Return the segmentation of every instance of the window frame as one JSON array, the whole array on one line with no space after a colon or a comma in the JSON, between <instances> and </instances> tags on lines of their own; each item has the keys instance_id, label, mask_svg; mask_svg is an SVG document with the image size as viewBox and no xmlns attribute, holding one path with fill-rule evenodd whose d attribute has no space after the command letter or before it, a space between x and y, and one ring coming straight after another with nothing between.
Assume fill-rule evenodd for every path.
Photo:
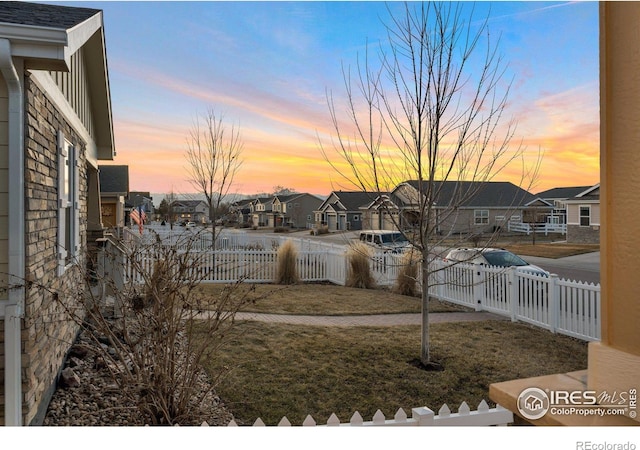
<instances>
[{"instance_id":1,"label":"window frame","mask_svg":"<svg viewBox=\"0 0 640 450\"><path fill-rule=\"evenodd\" d=\"M489 224L489 220L490 214L488 209L475 209L474 212L474 225L487 225Z\"/></svg>"},{"instance_id":2,"label":"window frame","mask_svg":"<svg viewBox=\"0 0 640 450\"><path fill-rule=\"evenodd\" d=\"M579 205L578 210L578 220L579 226L583 227L587 227L591 226L591 205ZM583 210L586 210L588 214L586 216L582 214ZM587 218L587 223L583 225L583 219Z\"/></svg>"},{"instance_id":3,"label":"window frame","mask_svg":"<svg viewBox=\"0 0 640 450\"><path fill-rule=\"evenodd\" d=\"M57 243L58 275L62 275L70 267L76 264L80 248L79 190L79 163L77 155L77 149L65 136L63 132L59 130L58 135L58 229Z\"/></svg>"}]
</instances>

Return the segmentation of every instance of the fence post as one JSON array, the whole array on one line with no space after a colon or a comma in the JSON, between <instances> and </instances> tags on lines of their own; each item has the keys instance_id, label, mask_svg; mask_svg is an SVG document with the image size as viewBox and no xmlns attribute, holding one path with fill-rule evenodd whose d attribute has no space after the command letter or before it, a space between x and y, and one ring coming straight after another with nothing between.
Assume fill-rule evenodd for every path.
<instances>
[{"instance_id":1,"label":"fence post","mask_svg":"<svg viewBox=\"0 0 640 450\"><path fill-rule=\"evenodd\" d=\"M551 333L556 333L558 326L558 319L560 314L559 307L560 303L559 298L558 274L550 274L548 289L549 294L548 299L549 323Z\"/></svg>"},{"instance_id":2,"label":"fence post","mask_svg":"<svg viewBox=\"0 0 640 450\"><path fill-rule=\"evenodd\" d=\"M476 311L482 311L486 289L484 288L486 283L484 275L485 269L483 266L476 267L472 266L470 270L472 270L472 288L473 292L474 306Z\"/></svg>"},{"instance_id":3,"label":"fence post","mask_svg":"<svg viewBox=\"0 0 640 450\"><path fill-rule=\"evenodd\" d=\"M434 412L430 409L426 407L421 407L419 408L412 408L412 418L416 421L418 426L434 426Z\"/></svg>"}]
</instances>

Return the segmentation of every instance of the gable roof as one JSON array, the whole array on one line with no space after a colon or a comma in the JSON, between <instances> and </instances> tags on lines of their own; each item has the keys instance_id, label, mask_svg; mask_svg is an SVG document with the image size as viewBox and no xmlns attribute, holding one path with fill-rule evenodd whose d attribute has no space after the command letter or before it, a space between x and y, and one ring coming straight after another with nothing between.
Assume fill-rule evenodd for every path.
<instances>
[{"instance_id":1,"label":"gable roof","mask_svg":"<svg viewBox=\"0 0 640 450\"><path fill-rule=\"evenodd\" d=\"M102 11L97 9L22 2L9 2L1 1L0 6L0 37L9 40L10 56L23 59L25 70L71 72L71 58L80 48L84 48L84 63L87 75L87 92L91 97L91 106L94 125L94 140L99 159L112 160L115 154L110 92Z\"/></svg>"},{"instance_id":2,"label":"gable roof","mask_svg":"<svg viewBox=\"0 0 640 450\"><path fill-rule=\"evenodd\" d=\"M100 190L101 194L114 193L129 195L129 174L127 165L101 165L99 168L99 176Z\"/></svg>"},{"instance_id":3,"label":"gable roof","mask_svg":"<svg viewBox=\"0 0 640 450\"><path fill-rule=\"evenodd\" d=\"M564 199L571 198L576 196L582 192L590 188L592 186L577 186L573 187L558 187L554 188L538 193L536 196L543 199Z\"/></svg>"},{"instance_id":4,"label":"gable roof","mask_svg":"<svg viewBox=\"0 0 640 450\"><path fill-rule=\"evenodd\" d=\"M338 199L335 201L331 201L331 196L325 201L330 203L336 211L338 210L358 212L361 207L371 203L378 195L378 193L361 191L335 191L331 193Z\"/></svg>"},{"instance_id":5,"label":"gable roof","mask_svg":"<svg viewBox=\"0 0 640 450\"><path fill-rule=\"evenodd\" d=\"M485 182L463 181L434 181L433 184L434 191L438 193L438 198L433 199L436 207L447 207L454 204L456 197L464 196L469 193L474 192L470 197L460 204L455 206L471 208L486 207L490 208L495 207L512 207L521 206L535 199L535 196L527 191L517 186L510 182ZM418 180L410 180L405 183L418 190L419 184Z\"/></svg>"}]
</instances>

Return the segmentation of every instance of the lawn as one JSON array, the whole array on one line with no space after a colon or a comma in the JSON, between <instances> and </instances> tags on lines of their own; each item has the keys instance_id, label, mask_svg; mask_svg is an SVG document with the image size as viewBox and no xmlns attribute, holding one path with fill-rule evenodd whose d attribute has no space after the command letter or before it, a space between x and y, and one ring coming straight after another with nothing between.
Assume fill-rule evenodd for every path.
<instances>
[{"instance_id":1,"label":"lawn","mask_svg":"<svg viewBox=\"0 0 640 450\"><path fill-rule=\"evenodd\" d=\"M252 424L259 416L268 425L276 425L284 415L295 425L300 425L308 413L319 423L325 423L332 412L346 422L356 410L368 421L378 408L387 416L392 416L401 407L409 414L412 407L427 406L437 411L446 402L454 412L463 400L474 409L482 399L489 401L488 391L490 383L520 378L585 369L587 364L587 343L526 325L501 320L470 323L440 323L430 326L432 359L443 365L444 371L426 371L415 365L420 349L420 328L416 326L343 328L299 326L253 322L239 322L227 344L217 358L207 362L205 367L214 376L223 366L231 369L217 387L218 394L231 410L239 424ZM293 297L311 286L316 296L327 299L335 315L339 304L348 313L358 310L370 299L375 303L384 303L377 291L351 290L340 298L342 288L320 285L290 286L281 296ZM387 311L403 310L402 301L395 296L386 296ZM296 302L304 302L306 297L301 293Z\"/></svg>"},{"instance_id":2,"label":"lawn","mask_svg":"<svg viewBox=\"0 0 640 450\"><path fill-rule=\"evenodd\" d=\"M420 298L399 295L385 289L365 290L338 286L330 284L315 284L311 283L287 286L264 284L256 284L254 290L248 294L258 300L242 309L243 312L255 312L279 314L326 315L351 315L405 313L419 313L421 309L421 302ZM429 312L452 312L465 311L463 307L430 299L429 306ZM224 285L218 284L201 284L198 289L207 296L216 296L224 289ZM240 295L248 290L240 288L236 294Z\"/></svg>"},{"instance_id":3,"label":"lawn","mask_svg":"<svg viewBox=\"0 0 640 450\"><path fill-rule=\"evenodd\" d=\"M508 244L503 247L508 250L519 255L526 256L553 258L560 258L599 251L599 244L579 244L557 243L538 243L535 245L523 243L519 243L517 244Z\"/></svg>"}]
</instances>

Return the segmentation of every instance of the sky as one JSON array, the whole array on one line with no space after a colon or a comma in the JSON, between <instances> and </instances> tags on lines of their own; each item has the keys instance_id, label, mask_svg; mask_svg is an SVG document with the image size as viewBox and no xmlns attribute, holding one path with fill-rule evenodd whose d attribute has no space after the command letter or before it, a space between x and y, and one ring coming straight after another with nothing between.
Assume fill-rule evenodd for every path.
<instances>
[{"instance_id":1,"label":"sky","mask_svg":"<svg viewBox=\"0 0 640 450\"><path fill-rule=\"evenodd\" d=\"M367 47L374 56L379 46L385 46L389 10L398 11L402 3L364 2L101 2L54 2L74 6L87 6L103 10L116 151L115 164L129 165L130 190L184 194L195 191L188 176L185 154L189 133L198 117L213 109L228 127L237 126L241 133L243 161L231 191L248 195L273 191L275 185L325 196L333 190L350 188L329 163L340 165L343 160L331 151L330 140L334 137L326 92L332 92L340 114L346 112L343 67L355 67ZM528 156L544 151L536 183L529 189L533 194L553 187L591 185L599 182L598 2L478 2L475 7L472 24L487 16L491 37L501 36L498 50L506 62L505 79L512 82L504 121L513 118L517 124L513 141L522 143ZM522 163L519 159L495 175L494 180L521 183ZM320 142L328 149L327 158L321 153ZM475 4L464 3L466 12Z\"/></svg>"}]
</instances>

